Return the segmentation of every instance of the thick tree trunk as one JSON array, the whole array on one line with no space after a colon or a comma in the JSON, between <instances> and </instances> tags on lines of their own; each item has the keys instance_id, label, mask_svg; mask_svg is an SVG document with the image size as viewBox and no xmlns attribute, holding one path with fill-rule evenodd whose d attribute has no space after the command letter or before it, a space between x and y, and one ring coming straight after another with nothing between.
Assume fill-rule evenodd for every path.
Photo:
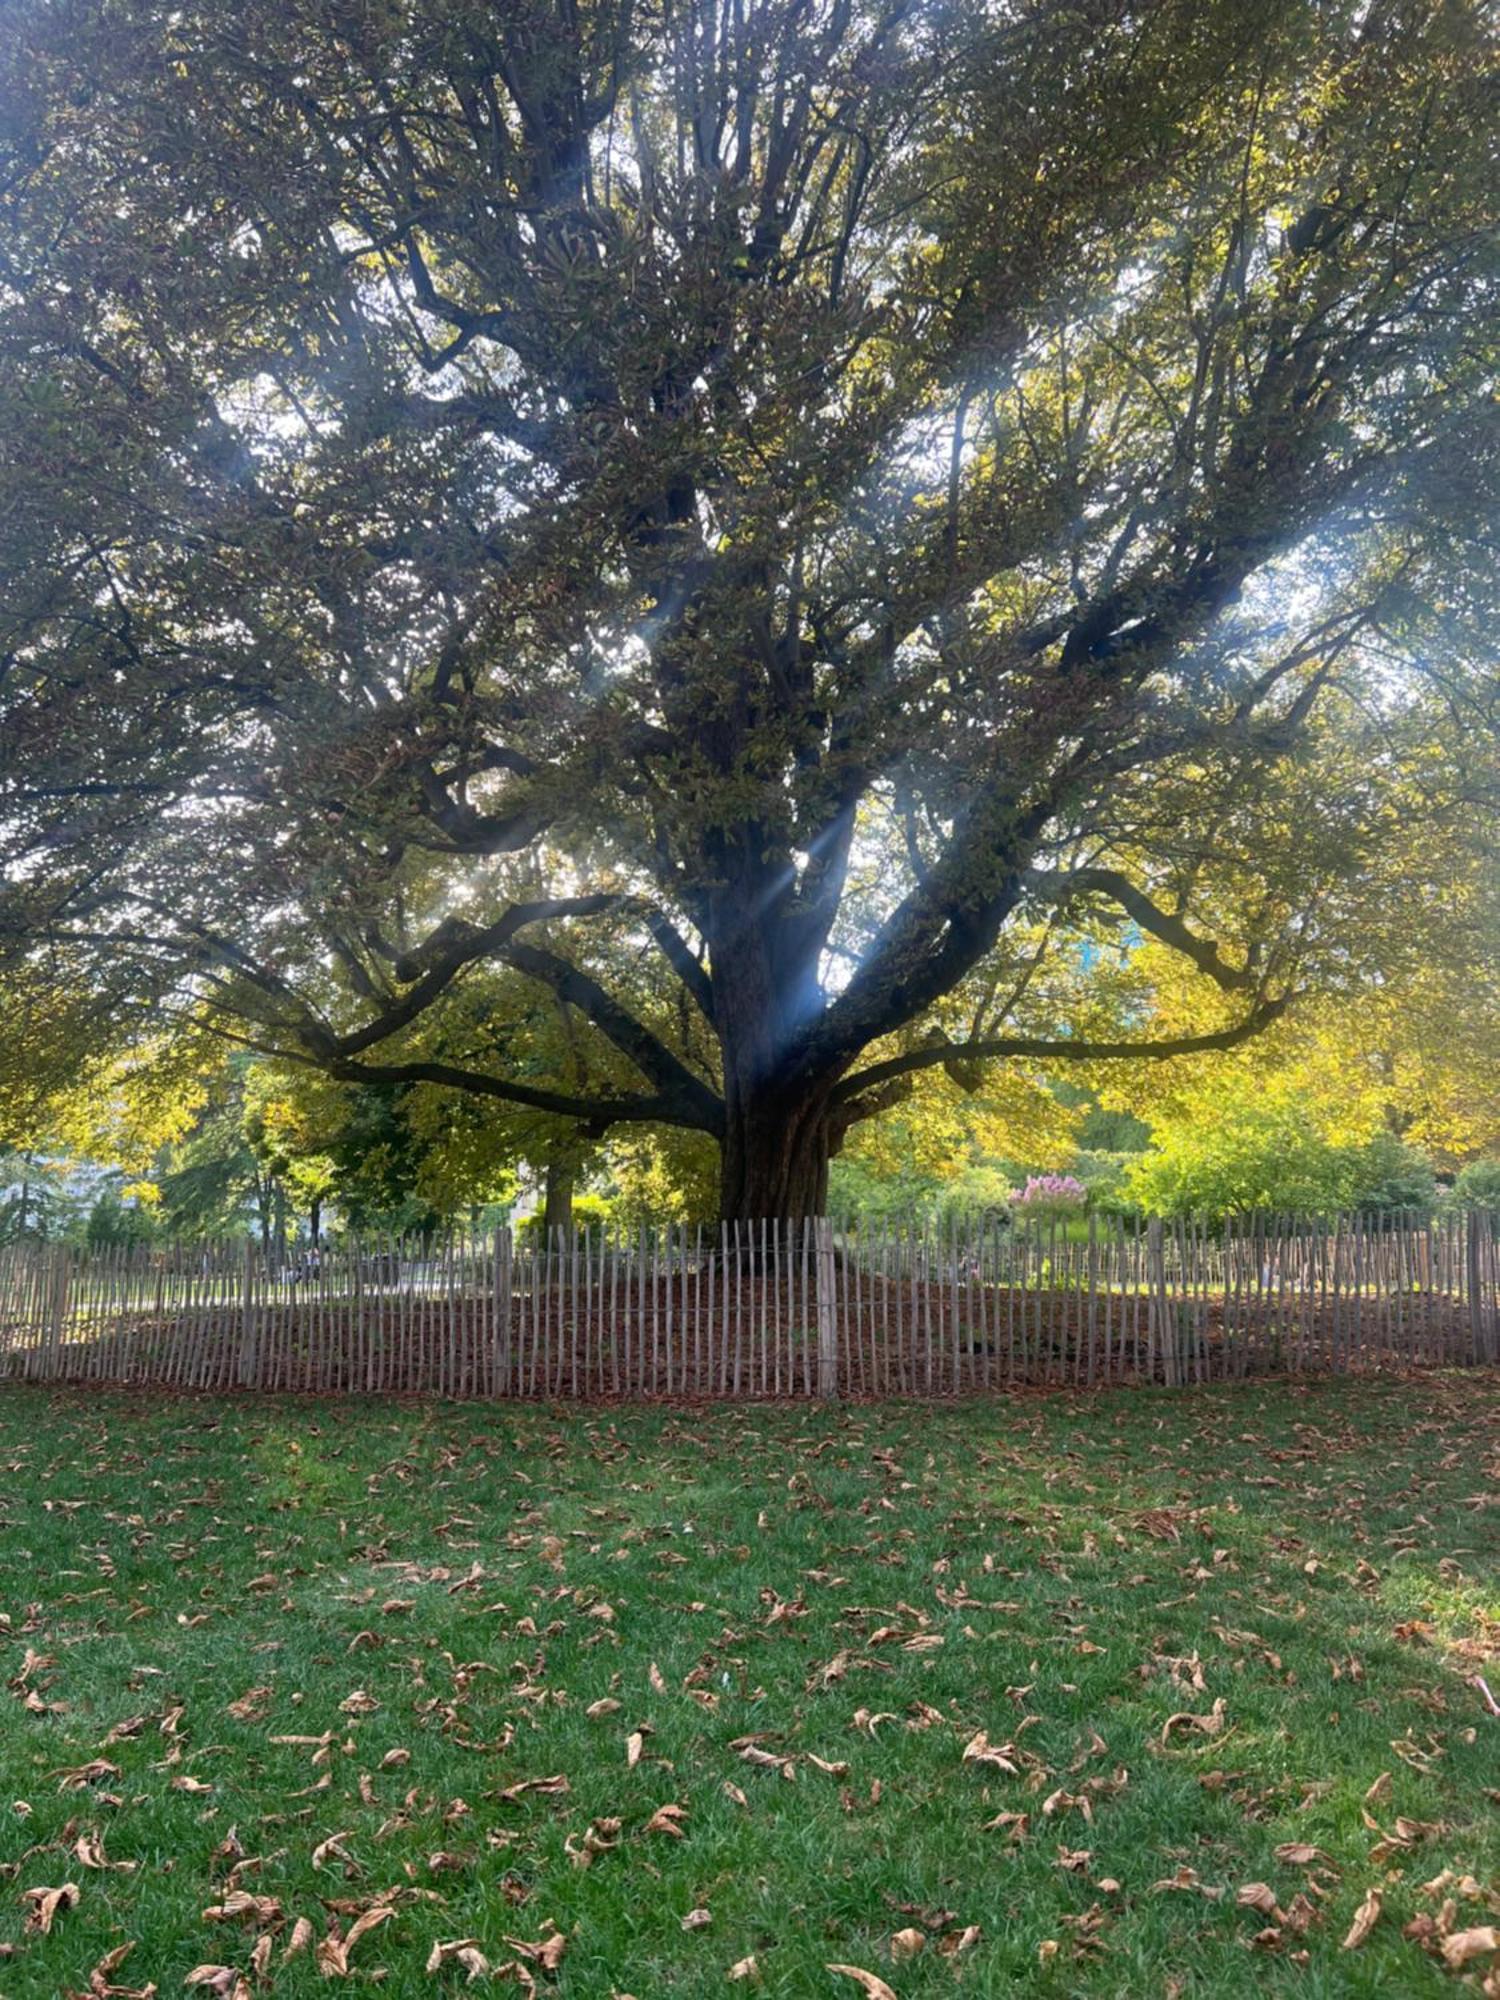
<instances>
[{"instance_id":1,"label":"thick tree trunk","mask_svg":"<svg viewBox=\"0 0 1500 2000\"><path fill-rule=\"evenodd\" d=\"M549 1164L545 1172L542 1224L544 1240L551 1241L554 1230L570 1235L573 1225L573 1210L574 1174L572 1168Z\"/></svg>"},{"instance_id":2,"label":"thick tree trunk","mask_svg":"<svg viewBox=\"0 0 1500 2000\"><path fill-rule=\"evenodd\" d=\"M826 1213L829 1161L836 1147L824 1093L808 1092L799 1096L772 1091L730 1105L721 1152L720 1203L722 1219L799 1221Z\"/></svg>"},{"instance_id":3,"label":"thick tree trunk","mask_svg":"<svg viewBox=\"0 0 1500 2000\"><path fill-rule=\"evenodd\" d=\"M820 930L774 909L785 888L780 872L742 863L741 878L719 892L710 921L713 1015L722 1061L725 1122L721 1146L720 1202L722 1219L799 1221L826 1213L829 1162L840 1144L844 1127L830 1105L837 1073L808 1074L798 1059L799 1039L824 1006L817 976Z\"/></svg>"},{"instance_id":4,"label":"thick tree trunk","mask_svg":"<svg viewBox=\"0 0 1500 2000\"><path fill-rule=\"evenodd\" d=\"M748 980L721 1000L716 991L716 1020L722 1052L725 1087L725 1127L721 1145L720 1206L723 1220L800 1220L826 1213L829 1162L843 1133L829 1105L834 1078L801 1077L786 1063L785 995L768 996Z\"/></svg>"}]
</instances>

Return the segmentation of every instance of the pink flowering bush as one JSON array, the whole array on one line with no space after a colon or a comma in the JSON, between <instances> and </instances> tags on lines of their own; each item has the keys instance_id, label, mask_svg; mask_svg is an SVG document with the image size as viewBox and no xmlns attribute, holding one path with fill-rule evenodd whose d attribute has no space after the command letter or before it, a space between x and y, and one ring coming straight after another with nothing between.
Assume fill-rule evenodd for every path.
<instances>
[{"instance_id":1,"label":"pink flowering bush","mask_svg":"<svg viewBox=\"0 0 1500 2000\"><path fill-rule=\"evenodd\" d=\"M1087 1202L1087 1190L1079 1180L1068 1174L1029 1175L1024 1189L1011 1189L1008 1199L1013 1209L1022 1217L1051 1216L1064 1216L1082 1211Z\"/></svg>"}]
</instances>

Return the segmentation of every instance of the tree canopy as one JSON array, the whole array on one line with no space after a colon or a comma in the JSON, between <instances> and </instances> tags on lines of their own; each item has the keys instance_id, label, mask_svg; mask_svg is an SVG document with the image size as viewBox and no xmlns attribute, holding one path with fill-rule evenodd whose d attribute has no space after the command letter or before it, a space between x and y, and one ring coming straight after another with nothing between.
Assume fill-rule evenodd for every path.
<instances>
[{"instance_id":1,"label":"tree canopy","mask_svg":"<svg viewBox=\"0 0 1500 2000\"><path fill-rule=\"evenodd\" d=\"M1437 910L1494 780L1491 528L1496 481L1495 65L1481 0L381 0L19 1L0 71L0 966L30 990L70 996L96 1039L191 1023L355 1085L449 1087L588 1141L617 1126L673 1127L718 1141L725 1215L810 1213L846 1133L940 1065L963 1086L1003 1060L1036 1068L1234 1047L1310 995L1357 990Z\"/></svg>"}]
</instances>

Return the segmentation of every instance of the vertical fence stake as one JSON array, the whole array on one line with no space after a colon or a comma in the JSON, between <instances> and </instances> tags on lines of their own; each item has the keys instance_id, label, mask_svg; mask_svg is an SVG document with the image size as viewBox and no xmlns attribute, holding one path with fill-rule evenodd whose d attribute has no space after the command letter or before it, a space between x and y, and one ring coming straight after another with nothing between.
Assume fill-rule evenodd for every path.
<instances>
[{"instance_id":1,"label":"vertical fence stake","mask_svg":"<svg viewBox=\"0 0 1500 2000\"><path fill-rule=\"evenodd\" d=\"M818 1218L814 1224L816 1267L816 1300L819 1370L818 1374L819 1394L826 1399L838 1395L838 1323L836 1289L837 1275L832 1224L828 1218Z\"/></svg>"}]
</instances>

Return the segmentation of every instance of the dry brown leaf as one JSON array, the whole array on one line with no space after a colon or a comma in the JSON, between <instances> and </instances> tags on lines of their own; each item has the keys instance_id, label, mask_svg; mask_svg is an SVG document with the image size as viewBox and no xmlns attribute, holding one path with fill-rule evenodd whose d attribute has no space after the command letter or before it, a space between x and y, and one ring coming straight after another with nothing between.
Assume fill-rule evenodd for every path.
<instances>
[{"instance_id":1,"label":"dry brown leaf","mask_svg":"<svg viewBox=\"0 0 1500 2000\"><path fill-rule=\"evenodd\" d=\"M1450 1970L1462 1970L1472 1958L1500 1951L1500 1929L1487 1925L1453 1933L1443 1941L1442 1952L1444 1962Z\"/></svg>"},{"instance_id":2,"label":"dry brown leaf","mask_svg":"<svg viewBox=\"0 0 1500 2000\"><path fill-rule=\"evenodd\" d=\"M1012 1745L995 1746L990 1743L987 1733L981 1730L972 1736L962 1752L961 1762L982 1764L996 1767L1008 1775L1020 1776L1019 1766L1013 1761L1015 1753Z\"/></svg>"},{"instance_id":3,"label":"dry brown leaf","mask_svg":"<svg viewBox=\"0 0 1500 2000\"><path fill-rule=\"evenodd\" d=\"M644 1830L648 1833L663 1833L679 1839L685 1837L683 1827L678 1823L688 1815L688 1807L679 1804L669 1803L658 1808L647 1822Z\"/></svg>"},{"instance_id":4,"label":"dry brown leaf","mask_svg":"<svg viewBox=\"0 0 1500 2000\"><path fill-rule=\"evenodd\" d=\"M731 1966L725 1974L726 1980L732 1982L754 1982L759 1980L760 1974L758 1963L754 1955L750 1955Z\"/></svg>"},{"instance_id":5,"label":"dry brown leaf","mask_svg":"<svg viewBox=\"0 0 1500 2000\"><path fill-rule=\"evenodd\" d=\"M626 1750L627 1768L633 1768L639 1763L644 1747L644 1733L637 1729L627 1737Z\"/></svg>"},{"instance_id":6,"label":"dry brown leaf","mask_svg":"<svg viewBox=\"0 0 1500 2000\"><path fill-rule=\"evenodd\" d=\"M561 1795L569 1793L571 1789L568 1778L561 1773L543 1778L523 1781L502 1790L496 1795L501 1802L512 1803L529 1794L546 1795Z\"/></svg>"},{"instance_id":7,"label":"dry brown leaf","mask_svg":"<svg viewBox=\"0 0 1500 2000\"><path fill-rule=\"evenodd\" d=\"M284 1950L284 1956L291 1956L306 1950L312 1945L315 1933L312 1923L305 1917L298 1917L294 1923Z\"/></svg>"},{"instance_id":8,"label":"dry brown leaf","mask_svg":"<svg viewBox=\"0 0 1500 2000\"><path fill-rule=\"evenodd\" d=\"M206 1988L224 2000L251 2000L249 1985L237 1968L206 1964L193 1968L185 1978L184 1986Z\"/></svg>"},{"instance_id":9,"label":"dry brown leaf","mask_svg":"<svg viewBox=\"0 0 1500 2000\"><path fill-rule=\"evenodd\" d=\"M622 1706L621 1702L614 1698L606 1696L597 1700L588 1706L585 1712L590 1719L602 1719L619 1712Z\"/></svg>"},{"instance_id":10,"label":"dry brown leaf","mask_svg":"<svg viewBox=\"0 0 1500 2000\"><path fill-rule=\"evenodd\" d=\"M926 1935L914 1926L897 1931L891 1938L890 1949L893 1962L899 1964L917 1956L926 1946Z\"/></svg>"},{"instance_id":11,"label":"dry brown leaf","mask_svg":"<svg viewBox=\"0 0 1500 2000\"><path fill-rule=\"evenodd\" d=\"M383 1771L406 1766L410 1763L411 1754L408 1749L398 1746L387 1751L381 1759L377 1769Z\"/></svg>"},{"instance_id":12,"label":"dry brown leaf","mask_svg":"<svg viewBox=\"0 0 1500 2000\"><path fill-rule=\"evenodd\" d=\"M279 1923L283 1915L282 1905L276 1898L259 1896L237 1889L226 1895L221 1904L205 1908L201 1913L203 1920L209 1922L239 1921L261 1926Z\"/></svg>"},{"instance_id":13,"label":"dry brown leaf","mask_svg":"<svg viewBox=\"0 0 1500 2000\"><path fill-rule=\"evenodd\" d=\"M99 1757L77 1768L61 1769L48 1775L58 1777L60 1790L80 1790L105 1778L120 1776L120 1767Z\"/></svg>"},{"instance_id":14,"label":"dry brown leaf","mask_svg":"<svg viewBox=\"0 0 1500 2000\"><path fill-rule=\"evenodd\" d=\"M618 1837L622 1822L617 1818L605 1818L590 1823L581 1840L570 1833L565 1839L565 1849L575 1867L585 1868L589 1866L597 1855L608 1852L619 1844Z\"/></svg>"},{"instance_id":15,"label":"dry brown leaf","mask_svg":"<svg viewBox=\"0 0 1500 2000\"><path fill-rule=\"evenodd\" d=\"M566 1949L567 1935L554 1929L549 1936L533 1943L508 1935L504 1941L509 1947L527 1961L540 1965L544 1970L555 1971L559 1965Z\"/></svg>"},{"instance_id":16,"label":"dry brown leaf","mask_svg":"<svg viewBox=\"0 0 1500 2000\"><path fill-rule=\"evenodd\" d=\"M491 1967L474 1938L434 1943L424 1969L429 1973L438 1972L450 1958L467 1972L466 1984L472 1984L491 1975Z\"/></svg>"},{"instance_id":17,"label":"dry brown leaf","mask_svg":"<svg viewBox=\"0 0 1500 2000\"><path fill-rule=\"evenodd\" d=\"M1365 1942L1371 1933L1381 1913L1382 1893L1379 1887L1372 1887L1366 1894L1343 1941L1342 1949L1347 1950L1358 1948Z\"/></svg>"},{"instance_id":18,"label":"dry brown leaf","mask_svg":"<svg viewBox=\"0 0 1500 2000\"><path fill-rule=\"evenodd\" d=\"M756 1744L750 1743L741 1748L739 1753L741 1760L760 1767L777 1769L785 1780L795 1782L796 1776L795 1760L766 1751Z\"/></svg>"},{"instance_id":19,"label":"dry brown leaf","mask_svg":"<svg viewBox=\"0 0 1500 2000\"><path fill-rule=\"evenodd\" d=\"M709 1927L712 1922L712 1913L708 1908L699 1906L689 1911L681 1921L681 1927L684 1932L691 1932Z\"/></svg>"},{"instance_id":20,"label":"dry brown leaf","mask_svg":"<svg viewBox=\"0 0 1500 2000\"><path fill-rule=\"evenodd\" d=\"M1195 1869L1181 1864L1172 1877L1160 1879L1152 1884L1152 1893L1162 1893L1178 1891L1198 1894L1215 1902L1223 1898L1226 1889L1221 1885L1211 1885L1203 1882Z\"/></svg>"},{"instance_id":21,"label":"dry brown leaf","mask_svg":"<svg viewBox=\"0 0 1500 2000\"><path fill-rule=\"evenodd\" d=\"M864 1969L843 1963L827 1963L825 1970L850 1978L858 1983L870 2000L899 2000L892 1988L879 1975Z\"/></svg>"},{"instance_id":22,"label":"dry brown leaf","mask_svg":"<svg viewBox=\"0 0 1500 2000\"><path fill-rule=\"evenodd\" d=\"M80 1890L76 1884L66 1883L58 1887L35 1887L22 1892L21 1901L31 1906L26 1916L26 1929L46 1935L50 1933L54 1920L60 1912L75 1907L80 1899Z\"/></svg>"},{"instance_id":23,"label":"dry brown leaf","mask_svg":"<svg viewBox=\"0 0 1500 2000\"><path fill-rule=\"evenodd\" d=\"M78 1837L74 1844L74 1854L82 1866L102 1871L134 1872L137 1863L130 1860L112 1863L106 1857L100 1837L96 1832L85 1832Z\"/></svg>"},{"instance_id":24,"label":"dry brown leaf","mask_svg":"<svg viewBox=\"0 0 1500 2000\"><path fill-rule=\"evenodd\" d=\"M258 1720L267 1712L274 1695L274 1690L268 1686L257 1686L251 1688L242 1696L227 1704L226 1712L235 1719L245 1721Z\"/></svg>"},{"instance_id":25,"label":"dry brown leaf","mask_svg":"<svg viewBox=\"0 0 1500 2000\"><path fill-rule=\"evenodd\" d=\"M1237 1892L1236 1901L1239 1906L1251 1908L1267 1916L1282 1921L1282 1914L1279 1909L1274 1891L1264 1882L1253 1882L1241 1886Z\"/></svg>"},{"instance_id":26,"label":"dry brown leaf","mask_svg":"<svg viewBox=\"0 0 1500 2000\"><path fill-rule=\"evenodd\" d=\"M323 1868L331 1860L343 1863L349 1872L358 1872L359 1865L343 1846L342 1842L354 1836L352 1830L346 1830L327 1837L312 1850L311 1863L314 1868Z\"/></svg>"},{"instance_id":27,"label":"dry brown leaf","mask_svg":"<svg viewBox=\"0 0 1500 2000\"><path fill-rule=\"evenodd\" d=\"M347 1958L361 1938L396 1915L393 1907L388 1904L379 1904L357 1917L344 1941L344 1951Z\"/></svg>"},{"instance_id":28,"label":"dry brown leaf","mask_svg":"<svg viewBox=\"0 0 1500 2000\"><path fill-rule=\"evenodd\" d=\"M1296 1866L1320 1865L1336 1867L1331 1857L1321 1849L1309 1843L1301 1842L1290 1842L1278 1845L1274 1850L1276 1858L1285 1863Z\"/></svg>"},{"instance_id":29,"label":"dry brown leaf","mask_svg":"<svg viewBox=\"0 0 1500 2000\"><path fill-rule=\"evenodd\" d=\"M982 1934L981 1925L971 1924L949 1933L939 1939L937 1948L940 1954L950 1957L957 1957L972 1948L979 1940Z\"/></svg>"},{"instance_id":30,"label":"dry brown leaf","mask_svg":"<svg viewBox=\"0 0 1500 2000\"><path fill-rule=\"evenodd\" d=\"M1173 1731L1180 1727L1194 1730L1209 1738L1218 1737L1224 1731L1226 1703L1222 1696L1214 1701L1211 1711L1206 1715L1198 1715L1188 1712L1179 1712L1170 1716L1163 1726L1160 1739L1163 1746L1168 1745Z\"/></svg>"}]
</instances>

